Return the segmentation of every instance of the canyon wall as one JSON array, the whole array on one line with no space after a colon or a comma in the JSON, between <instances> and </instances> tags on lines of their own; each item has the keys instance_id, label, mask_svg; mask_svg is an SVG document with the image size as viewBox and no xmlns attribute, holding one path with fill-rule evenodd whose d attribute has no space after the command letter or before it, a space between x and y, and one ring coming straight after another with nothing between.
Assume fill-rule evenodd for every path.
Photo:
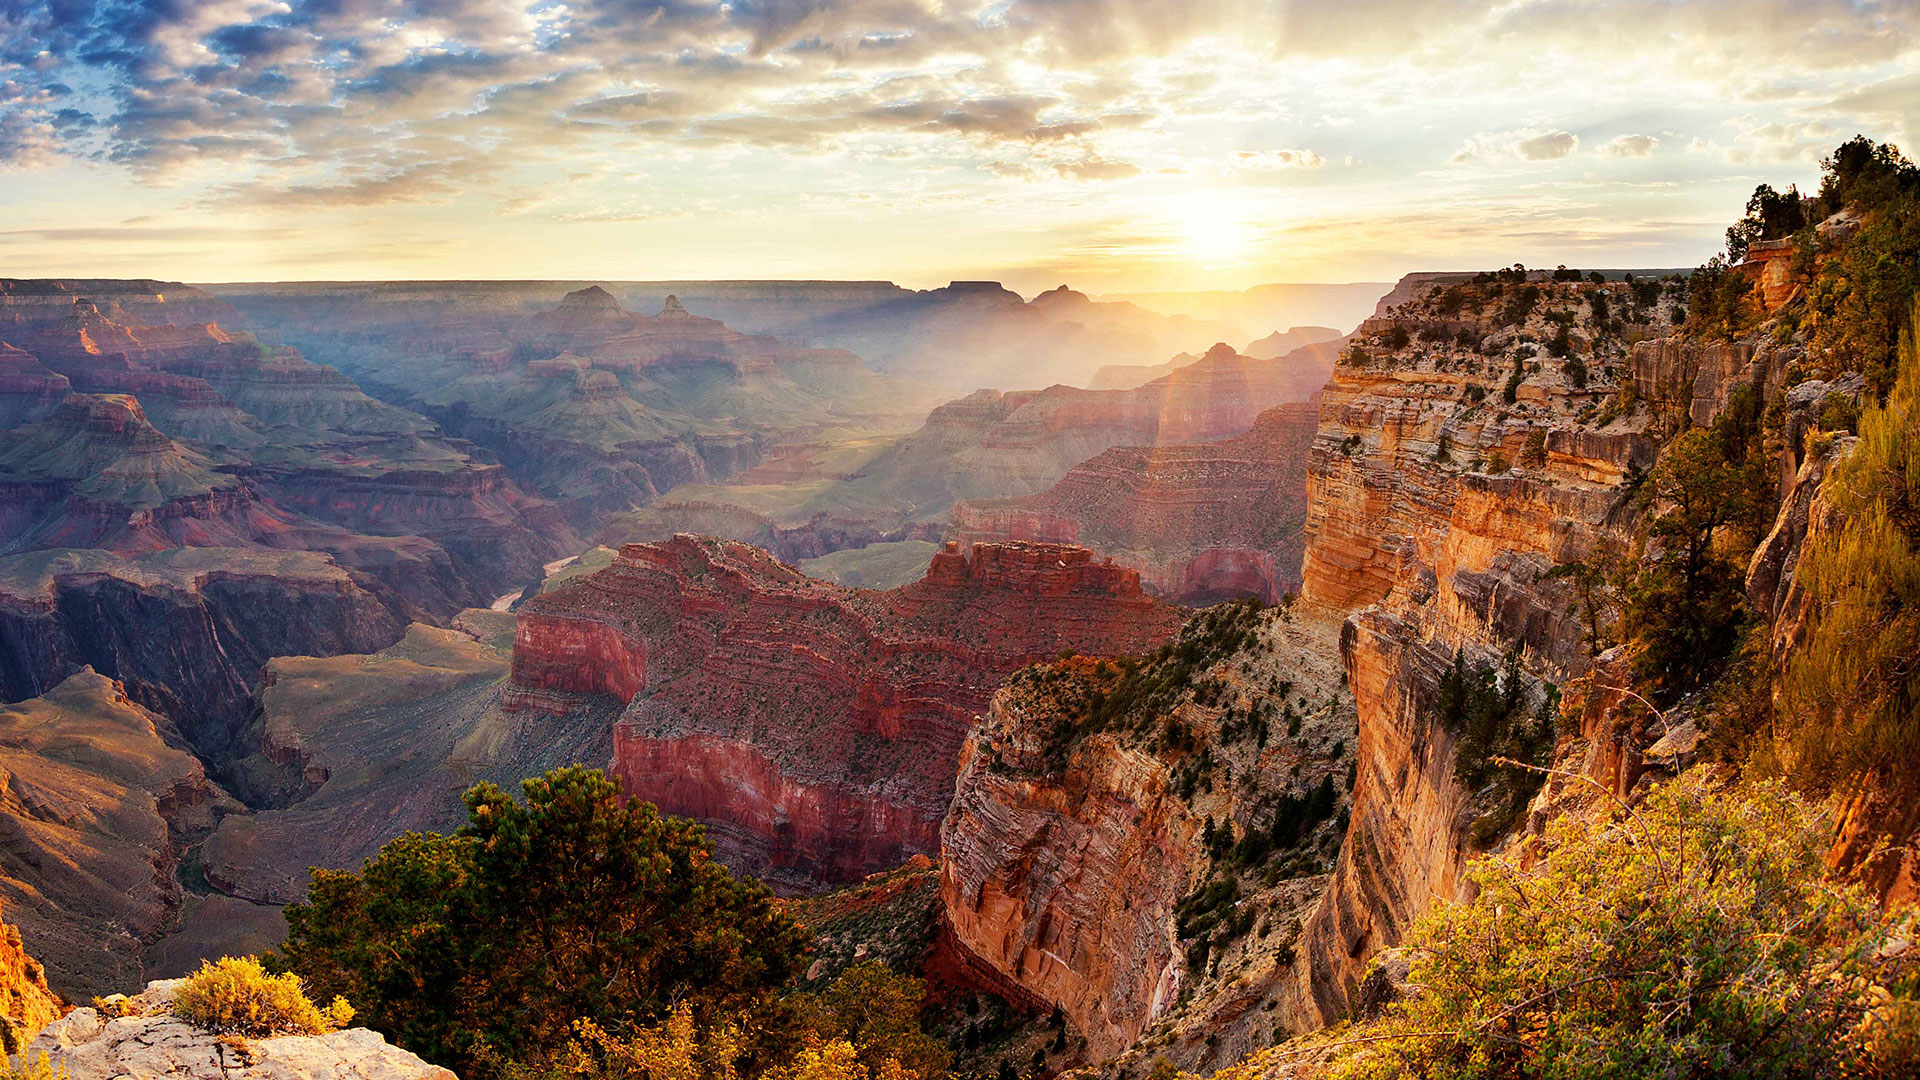
<instances>
[{"instance_id":1,"label":"canyon wall","mask_svg":"<svg viewBox=\"0 0 1920 1080\"><path fill-rule=\"evenodd\" d=\"M1632 490L1672 432L1711 421L1742 382L1774 394L1797 346L1646 338L1644 327L1664 326L1677 293L1663 287L1651 303L1624 283L1537 283L1531 312L1521 316L1487 284L1425 284L1356 333L1357 353L1337 370L1324 395L1321 429L1311 457L1303 602L1346 617L1340 650L1359 709L1359 758L1352 819L1335 880L1302 936L1312 978L1308 1018L1327 1022L1343 1014L1372 956L1398 941L1436 899L1461 899L1463 863L1500 840L1499 816L1456 779L1457 740L1438 717L1441 685L1455 659L1492 664L1512 654L1530 682L1591 689L1593 664L1578 597L1566 579L1545 576L1556 566L1586 558L1605 542L1627 544ZM1570 691L1566 706L1587 719L1564 724L1556 760L1623 792L1635 781L1643 749L1665 730L1616 731L1603 704ZM1544 347L1559 331L1539 319L1548 311L1572 312L1562 357ZM1540 798L1564 795L1557 780Z\"/></svg>"},{"instance_id":2,"label":"canyon wall","mask_svg":"<svg viewBox=\"0 0 1920 1080\"><path fill-rule=\"evenodd\" d=\"M953 770L967 726L1008 672L1069 648L1117 655L1151 648L1178 623L1177 612L1142 593L1136 572L1097 561L1086 550L1052 545L952 545L935 555L922 580L887 592L841 588L809 579L757 548L682 535L664 543L625 546L611 566L522 604L507 703L522 713L560 714L609 695L626 705L614 732L614 769L629 792L709 824L722 856L795 890L851 879L937 849L937 829L952 792Z\"/></svg>"},{"instance_id":3,"label":"canyon wall","mask_svg":"<svg viewBox=\"0 0 1920 1080\"><path fill-rule=\"evenodd\" d=\"M1113 1073L1164 1055L1190 1071L1220 1067L1272 1042L1304 980L1295 948L1302 919L1325 888L1338 841L1355 718L1335 654L1336 624L1287 609L1226 605L1194 617L1173 642L1133 671L1083 655L1019 673L1000 691L962 749L956 795L942 830L941 897L945 929L956 949L1043 1010L1057 1006L1088 1046L1065 1065L1092 1064ZM1128 1053L1150 1031L1161 1036Z\"/></svg>"},{"instance_id":4,"label":"canyon wall","mask_svg":"<svg viewBox=\"0 0 1920 1080\"><path fill-rule=\"evenodd\" d=\"M1692 728L1628 702L1621 650L1600 653L1572 578L1549 571L1587 558L1630 556L1634 491L1674 432L1713 421L1746 384L1773 402L1799 347L1763 339L1722 344L1656 336L1684 291L1670 283L1415 280L1357 331L1325 390L1306 462L1302 594L1289 614L1319 637L1252 650L1310 671L1309 655L1330 668L1319 681L1352 695L1351 798L1331 875L1299 890L1285 949L1178 956L1232 861L1194 838L1204 799L1170 797L1167 786L1195 756L1233 754L1234 728L1195 724L1192 744L1167 734L1142 745L1055 716L1102 716L1103 689L1066 708L1009 684L963 754L960 787L944 833L943 905L954 938L983 965L1069 1017L1113 1076L1163 1055L1187 1070L1230 1065L1271 1038L1318 1027L1347 1015L1367 965L1439 899L1462 899L1464 863L1594 794L1584 781L1560 777L1508 799L1499 783L1463 783L1475 767L1442 703L1448 680L1485 669L1542 725L1542 759L1623 796L1698 742ZM1786 605L1821 458L1782 478L1785 503L1774 540L1757 552L1748 587L1763 612ZM1087 541L1086 520L1036 499L961 506L955 521L985 531ZM1237 797L1208 830L1237 846L1274 806ZM1783 402L1790 441L1797 446L1818 388ZM1137 484L1154 458L1145 454L1112 487ZM1043 749L1066 733L1066 758ZM1288 791L1254 776L1253 792ZM1158 715L1192 717L1161 700ZM1075 473L1092 480L1099 459Z\"/></svg>"}]
</instances>

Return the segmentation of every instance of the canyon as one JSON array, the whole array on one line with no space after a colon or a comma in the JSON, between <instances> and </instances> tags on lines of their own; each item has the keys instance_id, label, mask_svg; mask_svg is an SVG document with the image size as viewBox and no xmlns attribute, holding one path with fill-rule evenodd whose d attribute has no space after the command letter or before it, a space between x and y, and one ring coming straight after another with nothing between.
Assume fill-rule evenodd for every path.
<instances>
[{"instance_id":1,"label":"canyon","mask_svg":"<svg viewBox=\"0 0 1920 1080\"><path fill-rule=\"evenodd\" d=\"M955 763L970 722L1007 673L1068 649L1120 654L1150 649L1179 623L1178 612L1142 593L1137 572L1095 560L1085 549L1039 544L948 546L935 554L920 581L888 591L847 589L807 578L757 548L733 542L679 535L666 543L624 546L611 566L522 603L505 706L519 715L565 715L609 698L625 707L613 730L613 768L626 790L671 812L706 822L720 856L796 892L854 879L938 849L938 827L951 797Z\"/></svg>"}]
</instances>

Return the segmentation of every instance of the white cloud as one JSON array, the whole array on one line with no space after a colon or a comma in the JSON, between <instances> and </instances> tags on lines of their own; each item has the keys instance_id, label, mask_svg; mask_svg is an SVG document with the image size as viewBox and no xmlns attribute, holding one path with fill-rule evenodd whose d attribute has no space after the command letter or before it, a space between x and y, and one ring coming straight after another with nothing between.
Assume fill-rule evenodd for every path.
<instances>
[{"instance_id":1,"label":"white cloud","mask_svg":"<svg viewBox=\"0 0 1920 1080\"><path fill-rule=\"evenodd\" d=\"M1576 135L1563 130L1526 138L1515 145L1515 152L1524 159L1536 161L1551 160L1569 156L1578 148L1579 140Z\"/></svg>"},{"instance_id":2,"label":"white cloud","mask_svg":"<svg viewBox=\"0 0 1920 1080\"><path fill-rule=\"evenodd\" d=\"M1279 171L1292 169L1319 170L1325 163L1325 157L1309 149L1281 148L1255 151L1238 151L1233 158L1233 163L1236 168L1259 172Z\"/></svg>"},{"instance_id":3,"label":"white cloud","mask_svg":"<svg viewBox=\"0 0 1920 1080\"><path fill-rule=\"evenodd\" d=\"M1579 147L1578 136L1568 131L1537 128L1528 128L1496 133L1483 132L1468 138L1448 160L1453 164L1515 157L1529 161L1546 161L1567 157Z\"/></svg>"},{"instance_id":4,"label":"white cloud","mask_svg":"<svg viewBox=\"0 0 1920 1080\"><path fill-rule=\"evenodd\" d=\"M1599 147L1597 151L1601 157L1614 158L1640 158L1650 156L1659 144L1659 139L1653 136L1634 134L1618 136Z\"/></svg>"}]
</instances>

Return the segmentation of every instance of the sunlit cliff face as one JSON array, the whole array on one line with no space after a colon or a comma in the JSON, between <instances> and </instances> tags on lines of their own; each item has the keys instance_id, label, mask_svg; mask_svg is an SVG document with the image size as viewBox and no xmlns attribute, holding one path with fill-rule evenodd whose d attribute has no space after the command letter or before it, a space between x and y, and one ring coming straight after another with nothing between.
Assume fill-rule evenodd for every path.
<instances>
[{"instance_id":1,"label":"sunlit cliff face","mask_svg":"<svg viewBox=\"0 0 1920 1080\"><path fill-rule=\"evenodd\" d=\"M1860 127L1909 144L1920 107L1920 10L1902 0L1528 0L1499 4L1419 0L437 0L433 3L95 0L0 5L0 258L18 274L153 274L194 279L333 277L891 277L913 285L994 276L1028 292L1068 279L1099 290L1240 287L1257 281L1387 278L1408 267L1581 259L1591 265L1692 265L1716 245L1722 208L1761 176L1813 178L1817 153Z\"/></svg>"}]
</instances>

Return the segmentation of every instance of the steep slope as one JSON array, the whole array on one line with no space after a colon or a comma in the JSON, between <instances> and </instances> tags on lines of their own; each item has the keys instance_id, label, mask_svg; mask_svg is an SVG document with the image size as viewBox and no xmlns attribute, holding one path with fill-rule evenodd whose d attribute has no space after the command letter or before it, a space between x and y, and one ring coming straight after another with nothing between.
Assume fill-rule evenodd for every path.
<instances>
[{"instance_id":1,"label":"steep slope","mask_svg":"<svg viewBox=\"0 0 1920 1080\"><path fill-rule=\"evenodd\" d=\"M181 848L194 836L211 828L216 814L238 807L207 780L199 760L166 742L171 722L131 701L119 684L85 667L42 696L0 708L0 828L7 840L0 848L0 891L9 913L35 952L48 958L48 979L60 993L81 1000L142 982L142 951L166 929L183 900L175 873Z\"/></svg>"},{"instance_id":2,"label":"steep slope","mask_svg":"<svg viewBox=\"0 0 1920 1080\"><path fill-rule=\"evenodd\" d=\"M967 725L1008 672L1067 648L1106 653L1140 651L1161 639L1179 621L1176 611L1142 594L1136 573L1097 562L1083 549L1044 545L947 546L915 584L884 592L839 588L808 579L755 548L683 535L661 545L627 545L610 567L527 602L520 609L508 706L524 714L569 712L580 703L611 696L627 705L614 734L614 766L628 792L709 824L718 849L730 861L796 890L854 878L936 849L938 826L952 793L954 766Z\"/></svg>"},{"instance_id":3,"label":"steep slope","mask_svg":"<svg viewBox=\"0 0 1920 1080\"><path fill-rule=\"evenodd\" d=\"M1246 595L1270 604L1299 589L1306 499L1305 464L1318 424L1318 401L1282 406L1259 415L1250 431L1217 442L1186 446L1116 447L1078 465L1045 492L1017 499L963 501L953 506L948 535L961 541L1027 540L1079 544L1141 571L1146 588L1179 602L1200 604Z\"/></svg>"},{"instance_id":4,"label":"steep slope","mask_svg":"<svg viewBox=\"0 0 1920 1080\"><path fill-rule=\"evenodd\" d=\"M538 714L503 715L497 706L509 671L515 617L504 613L474 610L462 613L448 629L414 623L400 640L374 654L278 657L267 663L262 678L259 756L247 765L271 774L298 777L282 806L227 818L198 852L208 885L220 893L258 904L282 905L303 896L309 866L353 867L405 830L449 831L465 819L458 795L483 778L511 785L523 777L572 762L604 763L610 755L611 706L565 725Z\"/></svg>"},{"instance_id":5,"label":"steep slope","mask_svg":"<svg viewBox=\"0 0 1920 1080\"><path fill-rule=\"evenodd\" d=\"M1437 900L1461 896L1464 862L1565 806L1595 797L1579 780L1552 780L1489 762L1494 755L1553 764L1624 796L1698 741L1679 714L1650 713L1624 692L1629 668L1617 650L1597 657L1610 615L1585 601L1567 564L1603 565L1606 544L1627 553L1638 515L1629 497L1672 433L1728 414L1730 401L1782 403L1781 551L1756 554L1750 591L1777 607L1817 461L1802 468L1795 449L1828 385L1782 397L1781 381L1805 352L1765 334L1727 343L1670 331L1685 286L1672 282L1561 282L1503 274L1407 287L1408 299L1361 327L1326 390L1310 455L1301 624L1328 628L1303 654L1339 662L1356 712L1351 813L1334 872L1317 902L1303 903L1288 963L1232 954L1216 975L1230 990L1196 1010L1153 980L1202 910L1235 897L1194 889L1196 862L1131 852L1168 850L1167 801L1123 756L1099 771L1012 785L970 762L946 828L948 862L960 885L943 897L958 937L988 968L1068 1013L1078 1031L1118 1056L1100 1067L1109 1076L1163 1055L1183 1068L1219 1068L1288 1033L1317 1028L1346 1014L1369 963ZM1088 850L1111 850L1094 879L1122 877L1121 896L1190 896L1186 907L1157 906L1130 936L1111 934L1131 916L1100 907L1101 886L1053 891L1069 868ZM1055 713L1013 697L979 731L983 746ZM1126 790L1125 813L1098 818L1087 791ZM1233 744L1216 731L1197 736L1189 753L1220 755ZM1105 867L1183 867L1144 891L1138 873ZM1084 733L1090 728L1041 720L1037 729ZM1097 848L1070 838L1098 833L1116 838ZM1253 655L1287 657L1285 647L1267 646ZM1024 882L1000 899L996 881ZM1091 771L1085 748L1067 756ZM1246 836L1239 817L1227 843Z\"/></svg>"},{"instance_id":6,"label":"steep slope","mask_svg":"<svg viewBox=\"0 0 1920 1080\"><path fill-rule=\"evenodd\" d=\"M249 718L261 666L272 656L371 652L399 638L406 621L326 556L310 552L196 547L125 557L99 550L49 551L0 557L0 697L12 702L43 695L87 666L121 683L132 700L169 718L194 750L206 758L223 759L234 750Z\"/></svg>"},{"instance_id":7,"label":"steep slope","mask_svg":"<svg viewBox=\"0 0 1920 1080\"><path fill-rule=\"evenodd\" d=\"M34 1034L66 1011L67 1005L48 987L43 966L26 951L19 930L11 924L0 923L0 1050L12 1055L23 1050Z\"/></svg>"},{"instance_id":8,"label":"steep slope","mask_svg":"<svg viewBox=\"0 0 1920 1080\"><path fill-rule=\"evenodd\" d=\"M962 750L957 792L942 831L941 896L945 929L960 952L1040 1011L1058 1007L1086 1046L1049 1067L1096 1064L1113 1074L1177 1041L1175 1057L1187 1069L1230 1062L1275 1039L1306 976L1295 947L1303 920L1325 889L1343 821L1356 715L1342 685L1332 620L1292 610L1233 604L1202 612L1154 656L1117 663L1080 656L1021 671L999 692ZM1151 1030L1156 1033L1136 1056L1120 1056Z\"/></svg>"}]
</instances>

